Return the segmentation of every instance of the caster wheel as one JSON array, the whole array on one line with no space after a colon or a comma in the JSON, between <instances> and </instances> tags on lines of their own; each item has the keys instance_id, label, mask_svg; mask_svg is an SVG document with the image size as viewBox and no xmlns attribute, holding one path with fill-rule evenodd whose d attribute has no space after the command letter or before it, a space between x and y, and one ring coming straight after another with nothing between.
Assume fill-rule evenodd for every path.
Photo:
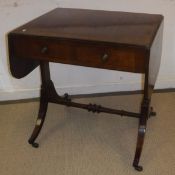
<instances>
[{"instance_id":1,"label":"caster wheel","mask_svg":"<svg viewBox=\"0 0 175 175\"><path fill-rule=\"evenodd\" d=\"M37 148L39 147L39 144L35 142L32 144L32 147Z\"/></svg>"},{"instance_id":2,"label":"caster wheel","mask_svg":"<svg viewBox=\"0 0 175 175\"><path fill-rule=\"evenodd\" d=\"M143 167L141 166L137 166L139 165L135 166L134 165L135 170L139 171L143 171Z\"/></svg>"},{"instance_id":3,"label":"caster wheel","mask_svg":"<svg viewBox=\"0 0 175 175\"><path fill-rule=\"evenodd\" d=\"M39 147L39 144L35 142L31 142L29 139L28 143L32 145L32 147L37 148Z\"/></svg>"}]
</instances>

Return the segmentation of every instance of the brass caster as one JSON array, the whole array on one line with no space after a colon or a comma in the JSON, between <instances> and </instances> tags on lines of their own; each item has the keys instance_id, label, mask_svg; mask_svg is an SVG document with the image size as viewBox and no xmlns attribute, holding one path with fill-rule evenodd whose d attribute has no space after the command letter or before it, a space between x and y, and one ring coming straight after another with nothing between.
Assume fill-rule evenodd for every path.
<instances>
[{"instance_id":1,"label":"brass caster","mask_svg":"<svg viewBox=\"0 0 175 175\"><path fill-rule=\"evenodd\" d=\"M32 144L32 147L37 148L39 147L39 144L35 142Z\"/></svg>"},{"instance_id":2,"label":"brass caster","mask_svg":"<svg viewBox=\"0 0 175 175\"><path fill-rule=\"evenodd\" d=\"M31 142L29 139L28 143L29 142L30 145L31 143L32 147L37 148L39 147L39 144L35 142Z\"/></svg>"},{"instance_id":3,"label":"brass caster","mask_svg":"<svg viewBox=\"0 0 175 175\"><path fill-rule=\"evenodd\" d=\"M139 171L143 171L143 167L138 165L133 165L135 169L135 170Z\"/></svg>"}]
</instances>

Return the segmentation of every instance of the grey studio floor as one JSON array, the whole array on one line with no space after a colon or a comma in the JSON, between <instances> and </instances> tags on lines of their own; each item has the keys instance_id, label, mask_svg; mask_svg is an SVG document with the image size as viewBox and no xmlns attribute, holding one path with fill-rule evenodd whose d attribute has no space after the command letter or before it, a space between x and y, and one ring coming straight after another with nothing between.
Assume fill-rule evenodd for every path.
<instances>
[{"instance_id":1,"label":"grey studio floor","mask_svg":"<svg viewBox=\"0 0 175 175\"><path fill-rule=\"evenodd\" d=\"M0 104L0 175L133 175L137 174L152 175L175 175L175 92L170 93L154 93L152 99L152 105L157 113L157 116L149 119L147 129L143 152L140 162L144 169L143 172L136 172L132 166L132 163L135 151L136 141L137 135L138 119L102 113L98 114L94 114L81 109L72 108L53 104L49 104L46 121L42 131L37 140L41 144L38 149L32 148L27 141L33 129L37 114L39 105L38 101L9 104ZM125 109L136 112L139 111L139 105L143 96L138 95L126 95L84 98L74 99L76 101L87 103L91 102L103 105L108 107Z\"/></svg>"}]
</instances>

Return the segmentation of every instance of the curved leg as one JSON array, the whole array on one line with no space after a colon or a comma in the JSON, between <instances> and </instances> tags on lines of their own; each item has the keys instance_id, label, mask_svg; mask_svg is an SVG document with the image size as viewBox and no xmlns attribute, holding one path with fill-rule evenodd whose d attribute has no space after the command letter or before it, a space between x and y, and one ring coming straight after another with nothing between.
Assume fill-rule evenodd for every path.
<instances>
[{"instance_id":1,"label":"curved leg","mask_svg":"<svg viewBox=\"0 0 175 175\"><path fill-rule=\"evenodd\" d=\"M40 132L42 127L45 120L45 118L48 106L49 98L48 99L49 86L52 82L51 83L50 76L49 63L47 62L40 62L41 76L42 83L41 87L40 102L40 106L37 120L36 121L35 127L31 136L29 140L28 141L33 147L37 148L39 145L35 141L38 136Z\"/></svg>"},{"instance_id":2,"label":"curved leg","mask_svg":"<svg viewBox=\"0 0 175 175\"><path fill-rule=\"evenodd\" d=\"M137 142L135 155L133 163L134 168L138 171L142 171L143 169L143 167L139 165L139 162L142 151L144 140L145 135L146 131L146 126L149 113L149 100L143 100L143 102L141 108L141 117L139 123L138 133Z\"/></svg>"},{"instance_id":3,"label":"curved leg","mask_svg":"<svg viewBox=\"0 0 175 175\"><path fill-rule=\"evenodd\" d=\"M42 127L45 120L46 113L47 111L48 103L47 99L43 97L44 93L43 91L44 91L43 89L41 93L40 106L37 120L36 121L35 127L31 136L29 140L28 139L29 145L30 143L33 147L38 148L39 146L39 144L35 142L35 141L38 136L40 132Z\"/></svg>"},{"instance_id":4,"label":"curved leg","mask_svg":"<svg viewBox=\"0 0 175 175\"><path fill-rule=\"evenodd\" d=\"M139 165L139 162L141 154L144 141L145 134L146 130L146 126L142 125L140 125L138 131L137 145L136 150L135 156L133 164L134 168L138 171L142 171L143 169L143 167Z\"/></svg>"}]
</instances>

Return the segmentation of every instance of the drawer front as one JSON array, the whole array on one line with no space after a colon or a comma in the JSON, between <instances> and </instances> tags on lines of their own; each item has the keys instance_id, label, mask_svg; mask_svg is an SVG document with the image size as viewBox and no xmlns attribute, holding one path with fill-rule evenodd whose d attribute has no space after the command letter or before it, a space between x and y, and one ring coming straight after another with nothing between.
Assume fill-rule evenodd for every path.
<instances>
[{"instance_id":1,"label":"drawer front","mask_svg":"<svg viewBox=\"0 0 175 175\"><path fill-rule=\"evenodd\" d=\"M18 37L14 43L14 54L20 58L37 59L55 62L67 64L78 65L90 67L102 68L107 69L124 71L142 73L144 73L148 58L146 58L146 52L144 49L133 47L118 47L102 45L92 44L75 41L68 41L49 39L38 38L24 37Z\"/></svg>"}]
</instances>

